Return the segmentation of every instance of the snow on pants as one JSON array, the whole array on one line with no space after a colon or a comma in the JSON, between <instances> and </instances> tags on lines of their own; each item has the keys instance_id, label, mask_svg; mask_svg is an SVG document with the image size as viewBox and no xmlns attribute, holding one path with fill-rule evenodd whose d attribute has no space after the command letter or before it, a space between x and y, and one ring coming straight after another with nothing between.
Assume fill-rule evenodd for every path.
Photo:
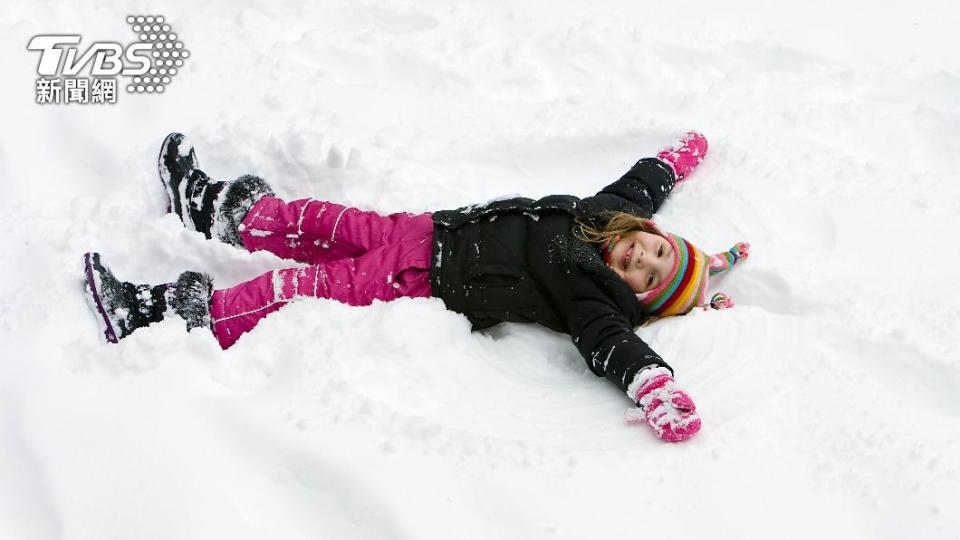
<instances>
[{"instance_id":1,"label":"snow on pants","mask_svg":"<svg viewBox=\"0 0 960 540\"><path fill-rule=\"evenodd\" d=\"M419 214L397 213L386 216L315 199L302 199L287 203L274 196L264 196L251 208L240 227L243 244L248 251L266 250L280 257L296 260L311 266L275 270L229 288L214 291L211 300L212 330L222 348L231 347L242 334L251 330L261 319L297 298L305 297L326 298L357 306L368 305L375 300L387 301L402 297L429 297L431 293L429 274L432 252L433 221L430 213Z\"/></svg>"}]
</instances>

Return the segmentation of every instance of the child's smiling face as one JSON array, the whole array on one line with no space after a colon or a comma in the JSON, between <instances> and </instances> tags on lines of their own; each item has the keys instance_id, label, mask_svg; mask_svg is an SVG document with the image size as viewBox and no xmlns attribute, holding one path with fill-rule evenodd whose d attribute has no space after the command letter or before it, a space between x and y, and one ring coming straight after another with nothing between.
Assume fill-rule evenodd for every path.
<instances>
[{"instance_id":1,"label":"child's smiling face","mask_svg":"<svg viewBox=\"0 0 960 540\"><path fill-rule=\"evenodd\" d=\"M636 231L620 238L614 246L610 258L610 268L628 283L635 293L642 293L658 287L669 275L674 265L676 256L672 245L664 238L658 235L640 231Z\"/></svg>"}]
</instances>

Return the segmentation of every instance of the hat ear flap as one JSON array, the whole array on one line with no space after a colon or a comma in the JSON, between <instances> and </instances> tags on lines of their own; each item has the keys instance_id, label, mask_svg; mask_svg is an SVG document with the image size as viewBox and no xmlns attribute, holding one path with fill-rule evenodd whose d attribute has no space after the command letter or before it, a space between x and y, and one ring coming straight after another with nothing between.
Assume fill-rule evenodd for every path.
<instances>
[{"instance_id":1,"label":"hat ear flap","mask_svg":"<svg viewBox=\"0 0 960 540\"><path fill-rule=\"evenodd\" d=\"M711 276L725 272L731 269L738 260L731 250L726 252L719 253L709 256L709 273Z\"/></svg>"},{"instance_id":2,"label":"hat ear flap","mask_svg":"<svg viewBox=\"0 0 960 540\"><path fill-rule=\"evenodd\" d=\"M727 260L717 256L718 255L709 255L709 266L710 274L712 275L716 273L721 272L727 268L728 264Z\"/></svg>"}]
</instances>

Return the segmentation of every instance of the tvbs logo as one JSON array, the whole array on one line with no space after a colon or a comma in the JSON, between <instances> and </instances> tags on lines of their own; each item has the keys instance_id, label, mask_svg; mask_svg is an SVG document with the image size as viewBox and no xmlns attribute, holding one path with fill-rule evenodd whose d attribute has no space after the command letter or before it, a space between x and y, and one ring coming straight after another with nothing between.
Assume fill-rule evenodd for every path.
<instances>
[{"instance_id":1,"label":"tvbs logo","mask_svg":"<svg viewBox=\"0 0 960 540\"><path fill-rule=\"evenodd\" d=\"M76 34L44 34L34 36L27 45L28 50L40 53L37 71L40 76L36 81L37 103L45 104L96 103L115 103L117 98L117 78L122 77L128 93L162 93L177 74L190 54L162 16L131 16L125 19L139 39L126 45L109 41L96 41L82 50L80 46L82 38ZM90 77L80 76L82 72L88 73Z\"/></svg>"},{"instance_id":2,"label":"tvbs logo","mask_svg":"<svg viewBox=\"0 0 960 540\"><path fill-rule=\"evenodd\" d=\"M150 62L149 53L154 46L146 43L134 43L125 50L120 44L111 42L94 42L81 57L77 60L78 48L68 47L65 56L61 47L65 45L78 45L81 40L81 35L36 35L27 46L28 50L41 51L41 56L37 73L43 76L53 76L60 75L75 76L93 59L90 74L94 76L113 76L121 73L129 76L145 74L148 70ZM121 56L135 66L127 67L123 64Z\"/></svg>"}]
</instances>

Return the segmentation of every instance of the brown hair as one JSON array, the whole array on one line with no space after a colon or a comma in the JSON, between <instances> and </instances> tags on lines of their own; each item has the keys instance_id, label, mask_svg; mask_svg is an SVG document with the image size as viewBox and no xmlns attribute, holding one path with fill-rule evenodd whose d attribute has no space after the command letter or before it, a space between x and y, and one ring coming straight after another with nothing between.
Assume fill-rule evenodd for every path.
<instances>
[{"instance_id":1,"label":"brown hair","mask_svg":"<svg viewBox=\"0 0 960 540\"><path fill-rule=\"evenodd\" d=\"M600 218L606 223L601 227L597 227L577 219L573 234L578 238L589 243L601 244L618 236L624 236L636 231L654 232L643 223L647 218L624 212L617 212L610 211L600 214Z\"/></svg>"}]
</instances>

